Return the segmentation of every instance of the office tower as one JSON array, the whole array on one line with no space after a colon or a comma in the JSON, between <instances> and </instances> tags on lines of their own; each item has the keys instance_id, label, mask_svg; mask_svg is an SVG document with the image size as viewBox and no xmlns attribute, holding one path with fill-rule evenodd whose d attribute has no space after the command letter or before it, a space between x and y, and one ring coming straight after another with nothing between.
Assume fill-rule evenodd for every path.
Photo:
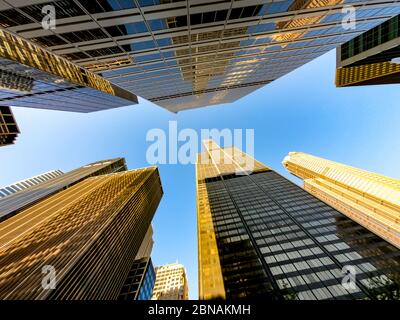
<instances>
[{"instance_id":1,"label":"office tower","mask_svg":"<svg viewBox=\"0 0 400 320\"><path fill-rule=\"evenodd\" d=\"M183 265L178 263L172 263L174 264L169 264L158 267L156 267L156 280L153 292L152 300L188 300L188 282L186 273L185 269Z\"/></svg>"},{"instance_id":2,"label":"office tower","mask_svg":"<svg viewBox=\"0 0 400 320\"><path fill-rule=\"evenodd\" d=\"M14 117L12 112L10 108L6 106L0 106L0 147L3 146L14 144L15 141L17 137L20 132L17 125Z\"/></svg>"},{"instance_id":3,"label":"office tower","mask_svg":"<svg viewBox=\"0 0 400 320\"><path fill-rule=\"evenodd\" d=\"M336 84L339 87L388 84L400 83L400 16L398 15L369 30L340 46L337 50L337 61Z\"/></svg>"},{"instance_id":4,"label":"office tower","mask_svg":"<svg viewBox=\"0 0 400 320\"><path fill-rule=\"evenodd\" d=\"M298 152L292 152L284 159L283 164L290 173L304 180L304 187L307 191L350 218L397 247L400 248L400 180L393 179L382 175L370 172L310 155Z\"/></svg>"},{"instance_id":5,"label":"office tower","mask_svg":"<svg viewBox=\"0 0 400 320\"><path fill-rule=\"evenodd\" d=\"M132 267L134 261L163 193L157 167L150 167L135 170L90 177L25 209L17 215L0 222L0 299L112 299L117 299Z\"/></svg>"},{"instance_id":6,"label":"office tower","mask_svg":"<svg viewBox=\"0 0 400 320\"><path fill-rule=\"evenodd\" d=\"M95 162L81 167L57 177L51 180L43 182L28 189L22 190L16 193L0 199L0 221L8 218L16 214L27 207L32 206L34 203L39 202L54 194L63 190L89 177L94 176L127 170L124 158L117 158L115 159L107 160Z\"/></svg>"},{"instance_id":7,"label":"office tower","mask_svg":"<svg viewBox=\"0 0 400 320\"><path fill-rule=\"evenodd\" d=\"M198 239L199 257L199 298L204 299L254 297L270 299L373 299L390 296L393 290L399 290L400 250L385 241L325 203L256 160L236 148L220 148L214 141L205 141L205 151L199 155L196 166ZM343 272L351 268L356 274L353 287L341 284L346 279ZM244 164L254 160L254 170L250 173L246 170ZM247 161L239 161L241 157Z\"/></svg>"},{"instance_id":8,"label":"office tower","mask_svg":"<svg viewBox=\"0 0 400 320\"><path fill-rule=\"evenodd\" d=\"M216 104L232 102L267 84L362 33L400 13L399 1L363 0L292 0L273 1L269 0L223 1L195 0L188 1L156 0L111 1L95 0L67 0L59 1L37 0L5 2L0 9L0 24L5 28L104 77L115 84L173 112ZM41 22L44 16L40 11L45 4L54 6L57 14L56 28L47 30L42 27ZM355 28L351 24L347 25L349 12L342 9L348 4L357 10Z\"/></svg>"},{"instance_id":9,"label":"office tower","mask_svg":"<svg viewBox=\"0 0 400 320\"><path fill-rule=\"evenodd\" d=\"M81 112L90 112L129 105L137 103L137 96L111 83L105 79L85 69L66 59L52 53L38 45L5 30L0 30L0 103L15 106Z\"/></svg>"},{"instance_id":10,"label":"office tower","mask_svg":"<svg viewBox=\"0 0 400 320\"><path fill-rule=\"evenodd\" d=\"M134 261L119 295L117 300L124 300L128 301L137 300L150 300L152 296L153 290L155 284L156 278L155 270L153 266L151 258L149 257L143 257Z\"/></svg>"},{"instance_id":11,"label":"office tower","mask_svg":"<svg viewBox=\"0 0 400 320\"><path fill-rule=\"evenodd\" d=\"M61 175L64 174L61 170L54 170L26 179L22 180L6 186L0 188L0 198L3 198L10 195L29 188L33 186L52 179Z\"/></svg>"}]
</instances>

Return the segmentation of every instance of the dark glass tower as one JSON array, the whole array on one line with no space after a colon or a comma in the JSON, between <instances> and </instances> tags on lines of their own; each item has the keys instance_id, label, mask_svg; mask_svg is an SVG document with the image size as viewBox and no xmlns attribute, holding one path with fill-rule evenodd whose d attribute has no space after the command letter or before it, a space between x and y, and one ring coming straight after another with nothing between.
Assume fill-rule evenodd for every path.
<instances>
[{"instance_id":1,"label":"dark glass tower","mask_svg":"<svg viewBox=\"0 0 400 320\"><path fill-rule=\"evenodd\" d=\"M143 257L145 258L138 259L134 261L118 298L120 300L150 300L152 296L154 286L156 278L155 270L150 257Z\"/></svg>"},{"instance_id":2,"label":"dark glass tower","mask_svg":"<svg viewBox=\"0 0 400 320\"><path fill-rule=\"evenodd\" d=\"M205 153L199 156L197 166L198 233L199 247L199 286L201 299L255 297L263 297L269 299L373 299L391 295L394 290L398 290L397 282L400 269L400 251L331 207L280 175L234 148L221 149L214 143L208 140ZM255 161L251 174L243 174L243 165L239 165L238 155L244 156L245 161ZM344 270L355 270L354 287L348 285ZM220 154L217 162L215 154Z\"/></svg>"}]
</instances>

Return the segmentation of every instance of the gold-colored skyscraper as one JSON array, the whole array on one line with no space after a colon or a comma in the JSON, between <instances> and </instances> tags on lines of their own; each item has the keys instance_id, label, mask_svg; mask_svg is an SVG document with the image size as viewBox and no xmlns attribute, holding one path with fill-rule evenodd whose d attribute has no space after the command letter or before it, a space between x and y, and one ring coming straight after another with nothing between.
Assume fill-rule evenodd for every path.
<instances>
[{"instance_id":1,"label":"gold-colored skyscraper","mask_svg":"<svg viewBox=\"0 0 400 320\"><path fill-rule=\"evenodd\" d=\"M222 176L239 174L242 172L247 172L247 165L251 164L253 171L264 171L269 169L261 163L255 160L235 147L222 148L212 140L203 140L205 151L198 155L196 166L197 200L197 216L198 238L199 272L199 299L209 299L226 298L226 296L220 260L213 221L212 212L210 208L210 201L208 197L207 186L207 182Z\"/></svg>"},{"instance_id":2,"label":"gold-colored skyscraper","mask_svg":"<svg viewBox=\"0 0 400 320\"><path fill-rule=\"evenodd\" d=\"M156 167L90 177L27 208L0 223L0 299L117 299L127 277L144 238L163 193L158 171Z\"/></svg>"},{"instance_id":3,"label":"gold-colored skyscraper","mask_svg":"<svg viewBox=\"0 0 400 320\"><path fill-rule=\"evenodd\" d=\"M393 179L388 177L317 157L299 152L291 152L283 161L283 165L294 175L304 180L304 187L307 191L344 214L356 222L362 225L387 241L400 248L400 180Z\"/></svg>"},{"instance_id":4,"label":"gold-colored skyscraper","mask_svg":"<svg viewBox=\"0 0 400 320\"><path fill-rule=\"evenodd\" d=\"M393 296L393 286L398 285L400 269L400 250L361 225L355 222L297 185L238 149L234 148L222 148L212 141L205 140L205 151L198 156L196 167L197 193L197 211L199 266L199 299L206 299L227 298L225 299L254 298L269 300L380 299ZM353 290L342 285L344 267L353 265L357 274ZM382 282L377 288L373 283L377 276Z\"/></svg>"}]
</instances>

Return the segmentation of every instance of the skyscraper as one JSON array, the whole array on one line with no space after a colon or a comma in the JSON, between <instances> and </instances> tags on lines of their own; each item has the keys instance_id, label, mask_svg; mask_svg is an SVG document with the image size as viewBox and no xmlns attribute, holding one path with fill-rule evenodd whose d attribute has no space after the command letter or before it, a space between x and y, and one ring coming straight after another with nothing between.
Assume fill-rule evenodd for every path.
<instances>
[{"instance_id":1,"label":"skyscraper","mask_svg":"<svg viewBox=\"0 0 400 320\"><path fill-rule=\"evenodd\" d=\"M378 298L379 293L391 295L393 288L399 288L398 282L400 270L400 250L390 244L261 163L236 148L220 148L214 141L205 141L205 151L199 155L196 166L198 239L199 257L199 299L258 297L266 299L350 299ZM356 274L353 286L344 286L345 272L350 269ZM253 171L249 173L246 166L239 164L254 161ZM238 161L243 157L246 161Z\"/></svg>"},{"instance_id":2,"label":"skyscraper","mask_svg":"<svg viewBox=\"0 0 400 320\"><path fill-rule=\"evenodd\" d=\"M16 182L14 183L0 188L0 198L3 198L10 195L20 191L23 190L27 189L33 186L52 179L63 174L65 174L60 170L52 170L36 176Z\"/></svg>"},{"instance_id":3,"label":"skyscraper","mask_svg":"<svg viewBox=\"0 0 400 320\"><path fill-rule=\"evenodd\" d=\"M142 169L90 177L27 208L18 214L0 223L0 299L117 299L132 267L133 262L142 243L163 193L157 167L150 167Z\"/></svg>"},{"instance_id":4,"label":"skyscraper","mask_svg":"<svg viewBox=\"0 0 400 320\"><path fill-rule=\"evenodd\" d=\"M146 256L139 259L135 259L132 265L120 292L117 300L133 301L134 300L150 300L152 296L153 290L155 284L156 278L155 270L151 260L150 256Z\"/></svg>"},{"instance_id":5,"label":"skyscraper","mask_svg":"<svg viewBox=\"0 0 400 320\"><path fill-rule=\"evenodd\" d=\"M165 265L156 267L156 280L153 292L152 300L188 300L188 283L186 271L183 265L178 263L174 263Z\"/></svg>"},{"instance_id":6,"label":"skyscraper","mask_svg":"<svg viewBox=\"0 0 400 320\"><path fill-rule=\"evenodd\" d=\"M39 184L11 195L7 197L0 199L0 221L6 219L11 216L16 214L25 208L43 200L50 196L67 188L89 177L94 176L127 170L126 164L124 158L117 158L115 159L100 161L86 165L48 181L43 182Z\"/></svg>"},{"instance_id":7,"label":"skyscraper","mask_svg":"<svg viewBox=\"0 0 400 320\"><path fill-rule=\"evenodd\" d=\"M287 170L304 181L304 187L307 191L344 214L356 222L362 225L387 241L400 248L400 180L395 179L310 155L298 152L292 152L284 159L283 164Z\"/></svg>"},{"instance_id":8,"label":"skyscraper","mask_svg":"<svg viewBox=\"0 0 400 320\"><path fill-rule=\"evenodd\" d=\"M0 9L0 25L9 30L108 79L115 84L173 112L215 104L232 102L267 84L362 33L400 13L399 1L363 0L292 0L273 1L269 0L223 1L195 0L191 1L173 0L134 0L130 1L76 0L51 1L45 0L26 0L3 3ZM44 16L41 11L44 5L53 5L57 15L56 29L43 29L41 22ZM347 4L357 10L356 22L347 27L349 12L343 9Z\"/></svg>"},{"instance_id":9,"label":"skyscraper","mask_svg":"<svg viewBox=\"0 0 400 320\"><path fill-rule=\"evenodd\" d=\"M131 268L119 295L118 299L131 301L134 300L149 300L151 299L156 278L155 271L151 258L151 254L154 242L153 239L153 230L151 224L144 237Z\"/></svg>"},{"instance_id":10,"label":"skyscraper","mask_svg":"<svg viewBox=\"0 0 400 320\"><path fill-rule=\"evenodd\" d=\"M129 105L137 103L137 97L132 93L81 67L66 59L52 53L38 45L5 30L0 30L0 103L15 106L50 109L79 112L90 112Z\"/></svg>"},{"instance_id":11,"label":"skyscraper","mask_svg":"<svg viewBox=\"0 0 400 320\"><path fill-rule=\"evenodd\" d=\"M0 147L3 146L9 145L14 143L19 133L19 130L12 112L10 108L5 106L0 106Z\"/></svg>"},{"instance_id":12,"label":"skyscraper","mask_svg":"<svg viewBox=\"0 0 400 320\"><path fill-rule=\"evenodd\" d=\"M337 61L336 84L338 87L342 87L366 85L391 84L400 83L400 16L398 15L367 31L342 45L337 50Z\"/></svg>"}]
</instances>

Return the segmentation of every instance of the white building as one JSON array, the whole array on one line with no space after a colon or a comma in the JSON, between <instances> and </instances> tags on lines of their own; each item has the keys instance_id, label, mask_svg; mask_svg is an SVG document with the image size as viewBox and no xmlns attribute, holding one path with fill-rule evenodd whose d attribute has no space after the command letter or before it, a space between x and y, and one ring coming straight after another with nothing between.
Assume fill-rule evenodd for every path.
<instances>
[{"instance_id":1,"label":"white building","mask_svg":"<svg viewBox=\"0 0 400 320\"><path fill-rule=\"evenodd\" d=\"M178 263L175 263L162 266L156 268L156 280L153 292L152 300L188 300L188 283L185 269L183 265Z\"/></svg>"}]
</instances>

